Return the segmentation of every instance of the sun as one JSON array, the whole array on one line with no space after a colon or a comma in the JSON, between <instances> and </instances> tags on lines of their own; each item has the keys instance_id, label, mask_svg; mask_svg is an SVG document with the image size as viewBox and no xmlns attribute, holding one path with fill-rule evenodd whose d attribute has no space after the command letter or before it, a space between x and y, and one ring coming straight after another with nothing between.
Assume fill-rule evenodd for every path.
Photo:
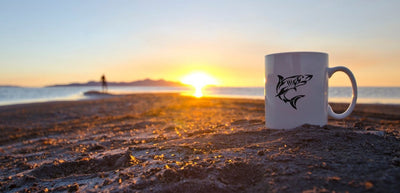
<instances>
[{"instance_id":1,"label":"sun","mask_svg":"<svg viewBox=\"0 0 400 193\"><path fill-rule=\"evenodd\" d=\"M209 74L202 72L195 72L188 75L187 75L181 79L181 82L185 84L193 86L195 89L195 91L194 96L198 97L202 97L203 95L202 90L205 86L210 85L216 85L217 83L216 79L209 75Z\"/></svg>"}]
</instances>

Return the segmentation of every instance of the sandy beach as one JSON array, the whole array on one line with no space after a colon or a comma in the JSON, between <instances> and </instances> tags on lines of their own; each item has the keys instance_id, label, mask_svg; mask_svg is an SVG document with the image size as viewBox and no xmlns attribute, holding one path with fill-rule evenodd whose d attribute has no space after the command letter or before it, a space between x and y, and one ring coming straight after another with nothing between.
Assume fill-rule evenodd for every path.
<instances>
[{"instance_id":1,"label":"sandy beach","mask_svg":"<svg viewBox=\"0 0 400 193\"><path fill-rule=\"evenodd\" d=\"M175 94L136 94L79 101L38 103L6 106L0 106L0 192L192 192L383 192L400 192L400 105L358 104L350 117L342 120L329 119L328 125L323 127L308 125L289 130L277 130L269 129L264 126L264 100L211 98L197 98ZM342 104L333 104L335 111L343 111L346 105Z\"/></svg>"}]
</instances>

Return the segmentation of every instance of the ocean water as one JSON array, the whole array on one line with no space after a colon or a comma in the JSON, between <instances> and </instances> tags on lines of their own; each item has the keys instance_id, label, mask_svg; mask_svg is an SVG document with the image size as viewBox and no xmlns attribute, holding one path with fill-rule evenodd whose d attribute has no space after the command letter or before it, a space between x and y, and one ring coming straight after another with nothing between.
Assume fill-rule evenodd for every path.
<instances>
[{"instance_id":1,"label":"ocean water","mask_svg":"<svg viewBox=\"0 0 400 193\"><path fill-rule=\"evenodd\" d=\"M100 91L100 87L45 87L39 88L17 87L0 87L0 105L18 104L25 103L38 102L89 99L83 93L87 91L94 90ZM393 104L400 104L400 87L358 87L358 98L357 103L370 103ZM247 98L264 99L264 87L209 87L203 89L203 95L206 96L239 98ZM156 93L167 92L180 93L186 95L191 95L194 93L194 89L181 87L136 87L131 86L127 87L109 87L109 92L115 94L144 93ZM352 92L350 87L330 87L328 92L329 98L329 102L343 102L347 103L351 101Z\"/></svg>"}]
</instances>

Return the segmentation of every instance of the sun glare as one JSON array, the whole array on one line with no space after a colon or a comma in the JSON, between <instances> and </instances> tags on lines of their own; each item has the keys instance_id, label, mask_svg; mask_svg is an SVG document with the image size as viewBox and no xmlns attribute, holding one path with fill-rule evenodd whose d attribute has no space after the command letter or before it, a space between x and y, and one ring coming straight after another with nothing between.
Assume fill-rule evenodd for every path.
<instances>
[{"instance_id":1,"label":"sun glare","mask_svg":"<svg viewBox=\"0 0 400 193\"><path fill-rule=\"evenodd\" d=\"M202 89L206 86L209 85L213 85L217 84L217 82L214 78L207 74L202 72L197 72L190 74L182 78L181 82L192 86L196 89L195 90L194 96L197 97L202 97L203 95Z\"/></svg>"}]
</instances>

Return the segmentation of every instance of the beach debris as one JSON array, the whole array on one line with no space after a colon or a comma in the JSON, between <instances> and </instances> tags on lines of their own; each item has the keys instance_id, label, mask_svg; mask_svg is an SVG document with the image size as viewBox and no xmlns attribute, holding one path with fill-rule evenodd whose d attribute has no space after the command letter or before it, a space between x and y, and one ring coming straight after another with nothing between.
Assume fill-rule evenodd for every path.
<instances>
[{"instance_id":1,"label":"beach debris","mask_svg":"<svg viewBox=\"0 0 400 193\"><path fill-rule=\"evenodd\" d=\"M88 147L88 151L97 151L106 149L106 147L102 145L98 144L92 144Z\"/></svg>"},{"instance_id":2,"label":"beach debris","mask_svg":"<svg viewBox=\"0 0 400 193\"><path fill-rule=\"evenodd\" d=\"M54 165L58 165L64 163L65 161L61 159L55 159L53 162Z\"/></svg>"},{"instance_id":3,"label":"beach debris","mask_svg":"<svg viewBox=\"0 0 400 193\"><path fill-rule=\"evenodd\" d=\"M77 160L79 161L88 161L92 158L88 157L83 157L80 159Z\"/></svg>"},{"instance_id":4,"label":"beach debris","mask_svg":"<svg viewBox=\"0 0 400 193\"><path fill-rule=\"evenodd\" d=\"M170 169L166 169L156 175L158 179L164 182L169 182L167 183L176 182L180 180L180 176L177 172L176 169L172 168L168 168Z\"/></svg>"},{"instance_id":5,"label":"beach debris","mask_svg":"<svg viewBox=\"0 0 400 193\"><path fill-rule=\"evenodd\" d=\"M364 130L360 131L353 131L356 133L363 134L367 134L379 136L381 137L385 135L385 132L383 131L377 131L367 130Z\"/></svg>"},{"instance_id":6,"label":"beach debris","mask_svg":"<svg viewBox=\"0 0 400 193\"><path fill-rule=\"evenodd\" d=\"M356 121L353 125L353 128L357 128L360 129L364 127L364 123L361 121L357 122Z\"/></svg>"},{"instance_id":7,"label":"beach debris","mask_svg":"<svg viewBox=\"0 0 400 193\"><path fill-rule=\"evenodd\" d=\"M240 119L238 120L234 120L232 123L231 121L231 125L238 125L247 124L250 122L246 119Z\"/></svg>"},{"instance_id":8,"label":"beach debris","mask_svg":"<svg viewBox=\"0 0 400 193\"><path fill-rule=\"evenodd\" d=\"M315 186L314 185L313 189L305 190L301 192L304 193L328 193L332 191L327 190L329 189L323 188L319 188Z\"/></svg>"},{"instance_id":9,"label":"beach debris","mask_svg":"<svg viewBox=\"0 0 400 193\"><path fill-rule=\"evenodd\" d=\"M140 160L133 156L134 155L129 155L130 157L130 161L128 162L132 165L136 165L140 163Z\"/></svg>"},{"instance_id":10,"label":"beach debris","mask_svg":"<svg viewBox=\"0 0 400 193\"><path fill-rule=\"evenodd\" d=\"M133 125L133 128L136 129L143 129L155 124L157 124L156 122L148 121L143 121L139 122Z\"/></svg>"},{"instance_id":11,"label":"beach debris","mask_svg":"<svg viewBox=\"0 0 400 193\"><path fill-rule=\"evenodd\" d=\"M153 159L156 160L164 160L165 157L164 154L160 154L162 155L154 155Z\"/></svg>"},{"instance_id":12,"label":"beach debris","mask_svg":"<svg viewBox=\"0 0 400 193\"><path fill-rule=\"evenodd\" d=\"M56 139L51 138L48 138L41 140L44 146L45 145L56 145L58 140Z\"/></svg>"},{"instance_id":13,"label":"beach debris","mask_svg":"<svg viewBox=\"0 0 400 193\"><path fill-rule=\"evenodd\" d=\"M102 185L105 186L106 186L112 183L112 180L111 180L107 178L107 179L104 180Z\"/></svg>"},{"instance_id":14,"label":"beach debris","mask_svg":"<svg viewBox=\"0 0 400 193\"><path fill-rule=\"evenodd\" d=\"M250 122L248 123L253 124L263 124L263 120L259 119L252 119L248 121Z\"/></svg>"},{"instance_id":15,"label":"beach debris","mask_svg":"<svg viewBox=\"0 0 400 193\"><path fill-rule=\"evenodd\" d=\"M68 188L68 192L77 192L79 189L79 184L75 182L71 185L68 185L67 188Z\"/></svg>"},{"instance_id":16,"label":"beach debris","mask_svg":"<svg viewBox=\"0 0 400 193\"><path fill-rule=\"evenodd\" d=\"M169 125L163 129L163 131L170 132L172 132L176 130L177 129L181 129L181 127L176 125Z\"/></svg>"},{"instance_id":17,"label":"beach debris","mask_svg":"<svg viewBox=\"0 0 400 193\"><path fill-rule=\"evenodd\" d=\"M373 188L374 186L372 182L368 181L367 180L364 184L364 185L367 190Z\"/></svg>"},{"instance_id":18,"label":"beach debris","mask_svg":"<svg viewBox=\"0 0 400 193\"><path fill-rule=\"evenodd\" d=\"M394 157L391 162L393 162L391 163L395 166L400 166L400 157Z\"/></svg>"},{"instance_id":19,"label":"beach debris","mask_svg":"<svg viewBox=\"0 0 400 193\"><path fill-rule=\"evenodd\" d=\"M329 176L331 177L327 177L327 181L339 181L342 179L338 176Z\"/></svg>"}]
</instances>

